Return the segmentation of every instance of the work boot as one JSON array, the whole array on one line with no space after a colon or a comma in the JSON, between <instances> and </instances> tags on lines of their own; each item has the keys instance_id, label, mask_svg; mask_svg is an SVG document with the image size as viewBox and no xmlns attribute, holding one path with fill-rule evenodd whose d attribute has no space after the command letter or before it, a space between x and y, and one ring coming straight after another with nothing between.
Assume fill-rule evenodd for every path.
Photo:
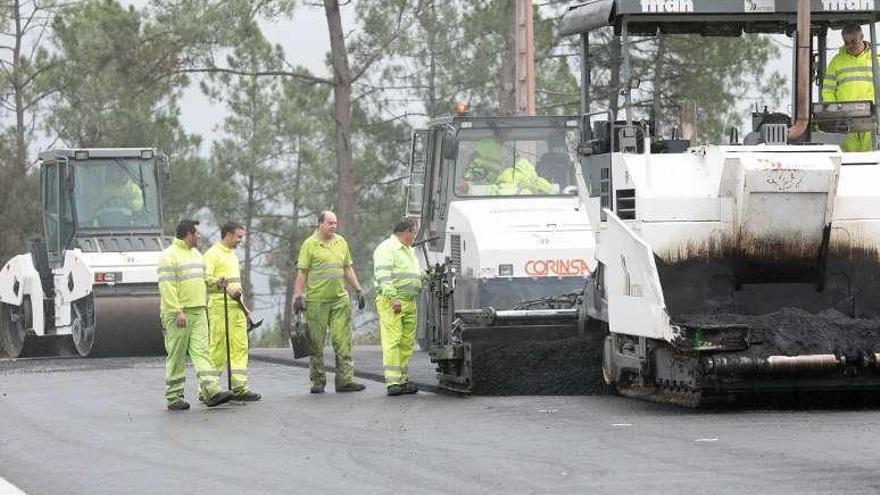
<instances>
[{"instance_id":1,"label":"work boot","mask_svg":"<svg viewBox=\"0 0 880 495\"><path fill-rule=\"evenodd\" d=\"M214 407L222 404L227 402L232 399L233 395L231 391L223 391L215 394L206 400L205 403L207 407Z\"/></svg>"},{"instance_id":2,"label":"work boot","mask_svg":"<svg viewBox=\"0 0 880 495\"><path fill-rule=\"evenodd\" d=\"M396 396L404 394L404 388L402 385L394 384L387 387L386 394L389 396Z\"/></svg>"},{"instance_id":3,"label":"work boot","mask_svg":"<svg viewBox=\"0 0 880 495\"><path fill-rule=\"evenodd\" d=\"M416 385L410 382L406 382L402 387L403 387L403 393L406 394L415 394L419 391Z\"/></svg>"},{"instance_id":4,"label":"work boot","mask_svg":"<svg viewBox=\"0 0 880 495\"><path fill-rule=\"evenodd\" d=\"M248 391L234 395L232 400L248 402L252 402L261 400L261 394L255 393L251 391Z\"/></svg>"},{"instance_id":5,"label":"work boot","mask_svg":"<svg viewBox=\"0 0 880 495\"><path fill-rule=\"evenodd\" d=\"M310 393L315 394L319 394L324 393L324 385L316 384L315 384L311 386Z\"/></svg>"},{"instance_id":6,"label":"work boot","mask_svg":"<svg viewBox=\"0 0 880 495\"><path fill-rule=\"evenodd\" d=\"M190 408L190 404L182 398L179 398L174 401L167 404L167 409L174 411L181 411L186 410Z\"/></svg>"},{"instance_id":7,"label":"work boot","mask_svg":"<svg viewBox=\"0 0 880 495\"><path fill-rule=\"evenodd\" d=\"M335 391L339 393L344 392L354 392L361 391L365 389L365 385L355 382L351 382L346 384L335 387Z\"/></svg>"}]
</instances>

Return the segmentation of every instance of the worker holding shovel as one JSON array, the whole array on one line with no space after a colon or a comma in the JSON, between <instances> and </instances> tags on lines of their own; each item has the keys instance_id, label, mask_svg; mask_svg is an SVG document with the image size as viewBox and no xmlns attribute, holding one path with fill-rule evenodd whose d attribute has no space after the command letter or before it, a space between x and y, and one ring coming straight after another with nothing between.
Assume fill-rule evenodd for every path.
<instances>
[{"instance_id":1,"label":"worker holding shovel","mask_svg":"<svg viewBox=\"0 0 880 495\"><path fill-rule=\"evenodd\" d=\"M243 302L239 262L234 250L244 240L245 230L241 224L229 221L221 227L221 240L212 246L204 255L208 293L208 311L210 327L210 343L212 360L217 370L227 369L227 380L235 401L257 401L261 399L261 395L250 390L248 383L247 367L248 357L248 327L256 324L250 323L250 314Z\"/></svg>"}]
</instances>

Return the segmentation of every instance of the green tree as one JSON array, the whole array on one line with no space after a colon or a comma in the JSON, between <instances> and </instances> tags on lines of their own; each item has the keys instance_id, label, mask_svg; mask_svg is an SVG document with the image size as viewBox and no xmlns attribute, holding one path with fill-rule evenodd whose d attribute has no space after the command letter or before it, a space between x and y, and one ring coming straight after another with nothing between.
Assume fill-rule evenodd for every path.
<instances>
[{"instance_id":1,"label":"green tree","mask_svg":"<svg viewBox=\"0 0 880 495\"><path fill-rule=\"evenodd\" d=\"M49 20L57 8L55 1L38 2L34 0L11 0L2 2L0 49L5 55L0 58L0 84L4 96L0 100L0 108L11 117L12 125L0 132L0 157L0 182L4 187L4 193L0 197L0 228L5 233L0 240L0 263L25 251L26 241L39 233L39 214L40 210L38 178L32 166L31 147L34 142L38 116L45 101L57 87L56 82L50 75L55 61L41 42L49 28Z\"/></svg>"},{"instance_id":2,"label":"green tree","mask_svg":"<svg viewBox=\"0 0 880 495\"><path fill-rule=\"evenodd\" d=\"M294 152L296 142L289 139L279 118L278 103L283 96L281 79L251 75L241 76L218 72L211 77L214 84L206 83L202 87L217 101L225 105L229 112L221 127L224 137L213 145L211 157L211 169L215 183L221 185L208 203L216 224L220 225L228 219L237 219L243 223L247 232L243 247L242 285L249 305L253 304L253 271L258 263L276 248L274 240L263 233L261 219L274 213L284 199L286 179L289 172L289 158ZM252 74L274 69L279 59L273 46L265 41L254 22L249 33L227 58L227 64Z\"/></svg>"},{"instance_id":3,"label":"green tree","mask_svg":"<svg viewBox=\"0 0 880 495\"><path fill-rule=\"evenodd\" d=\"M682 101L691 100L697 104L699 137L702 142L721 143L731 127L741 125L742 102L750 95L760 95L773 105L786 93L786 79L777 72L766 69L769 63L780 55L776 46L767 35L747 35L740 38L719 38L694 35L665 35L654 40L650 48L652 109L656 127L668 135L669 129L678 124Z\"/></svg>"},{"instance_id":4,"label":"green tree","mask_svg":"<svg viewBox=\"0 0 880 495\"><path fill-rule=\"evenodd\" d=\"M62 10L53 22L53 43L60 59L55 74L61 84L61 90L55 95L52 112L47 117L48 126L70 147L155 147L169 155L173 180L165 195L165 219L170 228L180 217L194 214L212 193L205 176L207 170L203 161L198 156L199 137L185 132L179 120L180 110L177 101L188 80L185 76L175 73L178 52L163 40L164 28L149 20L144 12L122 6L113 0L97 0L71 6Z\"/></svg>"}]
</instances>

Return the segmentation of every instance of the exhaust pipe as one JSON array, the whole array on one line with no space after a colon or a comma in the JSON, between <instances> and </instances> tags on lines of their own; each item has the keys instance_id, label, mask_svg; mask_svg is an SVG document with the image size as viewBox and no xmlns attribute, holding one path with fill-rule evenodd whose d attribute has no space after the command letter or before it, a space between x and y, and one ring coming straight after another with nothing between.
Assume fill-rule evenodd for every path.
<instances>
[{"instance_id":1,"label":"exhaust pipe","mask_svg":"<svg viewBox=\"0 0 880 495\"><path fill-rule=\"evenodd\" d=\"M796 140L800 138L806 133L809 123L810 73L811 11L810 0L798 0L797 21L797 51L796 80L795 91L796 95L795 122L789 130L789 140Z\"/></svg>"}]
</instances>

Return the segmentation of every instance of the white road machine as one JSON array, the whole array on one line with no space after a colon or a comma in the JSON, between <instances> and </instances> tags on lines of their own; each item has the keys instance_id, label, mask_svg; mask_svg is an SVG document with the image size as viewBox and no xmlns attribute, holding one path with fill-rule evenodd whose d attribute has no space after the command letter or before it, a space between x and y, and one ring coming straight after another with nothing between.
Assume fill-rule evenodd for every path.
<instances>
[{"instance_id":1,"label":"white road machine","mask_svg":"<svg viewBox=\"0 0 880 495\"><path fill-rule=\"evenodd\" d=\"M0 268L0 341L3 351L11 357L56 354L72 346L80 356L149 354L162 352L163 347L158 314L159 301L156 268L160 252L170 241L163 236L160 185L168 176L167 160L154 149L126 148L122 149L66 149L46 151L40 154L42 210L44 238L31 242L29 253L15 256Z\"/></svg>"}]
</instances>

